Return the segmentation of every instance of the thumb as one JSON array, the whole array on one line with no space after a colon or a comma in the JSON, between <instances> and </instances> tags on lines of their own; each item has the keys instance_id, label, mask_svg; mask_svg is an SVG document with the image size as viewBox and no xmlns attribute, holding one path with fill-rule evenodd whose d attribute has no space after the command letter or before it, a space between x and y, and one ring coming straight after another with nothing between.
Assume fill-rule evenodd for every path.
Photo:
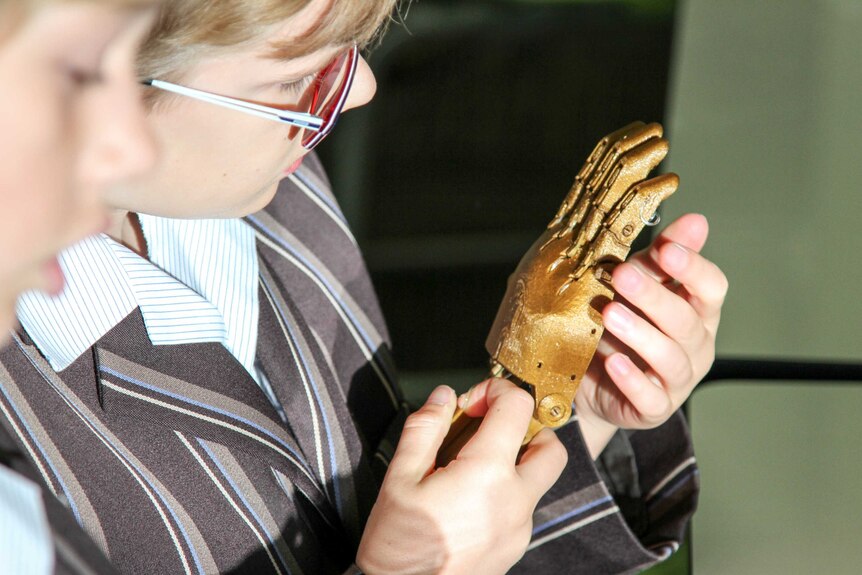
<instances>
[{"instance_id":1,"label":"thumb","mask_svg":"<svg viewBox=\"0 0 862 575\"><path fill-rule=\"evenodd\" d=\"M455 392L447 386L439 386L431 394L424 405L406 419L402 433L387 473L387 481L399 480L416 484L433 471L437 454L449 429L455 409Z\"/></svg>"}]
</instances>

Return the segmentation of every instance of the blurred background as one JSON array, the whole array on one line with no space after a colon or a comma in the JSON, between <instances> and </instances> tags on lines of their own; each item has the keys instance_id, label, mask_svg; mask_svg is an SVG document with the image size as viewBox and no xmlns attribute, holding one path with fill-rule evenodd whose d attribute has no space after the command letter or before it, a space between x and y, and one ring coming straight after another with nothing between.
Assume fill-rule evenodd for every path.
<instances>
[{"instance_id":1,"label":"blurred background","mask_svg":"<svg viewBox=\"0 0 862 575\"><path fill-rule=\"evenodd\" d=\"M403 25L395 25L369 59L378 79L378 95L370 106L349 113L319 151L363 250L388 321L407 394L420 402L430 387L444 382L462 390L484 376L487 361L483 342L505 289L506 277L558 207L580 165L600 137L634 120L663 122L672 150L661 169L681 175L681 189L662 206L664 223L690 210L708 215L712 234L705 253L722 267L731 283L718 342L719 358L862 362L862 306L857 302L862 262L862 158L862 3L857 0L413 0ZM862 571L862 385L829 381L754 381L743 376L702 384L688 404L703 489L689 544L654 574L855 574Z\"/></svg>"}]
</instances>

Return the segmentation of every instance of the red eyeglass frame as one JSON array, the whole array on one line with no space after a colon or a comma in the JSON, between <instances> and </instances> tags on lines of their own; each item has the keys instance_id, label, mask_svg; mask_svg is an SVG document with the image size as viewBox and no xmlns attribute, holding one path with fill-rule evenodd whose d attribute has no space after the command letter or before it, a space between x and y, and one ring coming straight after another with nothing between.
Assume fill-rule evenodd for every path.
<instances>
[{"instance_id":1,"label":"red eyeglass frame","mask_svg":"<svg viewBox=\"0 0 862 575\"><path fill-rule=\"evenodd\" d=\"M192 88L161 80L152 79L142 80L142 84L177 94L297 127L304 131L301 143L307 150L313 149L331 132L343 109L350 92L359 61L359 48L356 44L337 56L318 73L312 83L310 96L302 99L309 101L307 113L268 106ZM323 106L320 110L315 111L315 106Z\"/></svg>"}]
</instances>

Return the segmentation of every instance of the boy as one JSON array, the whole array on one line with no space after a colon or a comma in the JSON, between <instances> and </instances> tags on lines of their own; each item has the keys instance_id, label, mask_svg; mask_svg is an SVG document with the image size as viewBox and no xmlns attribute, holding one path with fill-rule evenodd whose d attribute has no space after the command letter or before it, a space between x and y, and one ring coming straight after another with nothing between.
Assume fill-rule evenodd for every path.
<instances>
[{"instance_id":1,"label":"boy","mask_svg":"<svg viewBox=\"0 0 862 575\"><path fill-rule=\"evenodd\" d=\"M14 303L18 294L31 288L59 292L63 283L54 255L64 247L103 229L107 213L100 197L106 187L144 171L153 164L154 151L135 86L133 65L136 49L148 27L152 14L140 8L154 4L147 1L119 0L102 7L94 2L28 2L0 0L0 73L5 81L0 119L4 134L0 172L3 224L0 228L0 342L8 341L7 332L14 319Z\"/></svg>"},{"instance_id":2,"label":"boy","mask_svg":"<svg viewBox=\"0 0 862 575\"><path fill-rule=\"evenodd\" d=\"M151 22L153 1L79 2L25 2L0 0L0 80L4 86L0 114L4 135L0 148L0 325L0 345L7 343L17 295L28 288L59 292L63 283L55 252L85 236L101 230L107 213L100 197L105 188L140 173L152 164L155 154L136 87L134 64L137 48ZM0 555L3 573L31 575L54 572L113 572L105 557L76 524L73 517L53 496L41 497L40 475L12 440L12 431L0 424Z\"/></svg>"},{"instance_id":3,"label":"boy","mask_svg":"<svg viewBox=\"0 0 862 575\"><path fill-rule=\"evenodd\" d=\"M167 5L140 58L141 76L151 84L151 121L166 158L151 175L108 196L116 211L107 235L86 243L63 256L71 287L58 302L33 296L21 306L24 332L1 361L11 375L3 384L19 393L31 432L19 435L25 445L46 438L36 455L51 482L79 509L80 519L121 570L156 572L338 572L359 567L368 572L503 572L519 559L531 538L533 511L571 456L573 464L550 506L540 507L537 545L558 542L583 554L563 560L583 572L645 564L661 556L640 548L601 483L582 442L597 456L619 425L651 427L667 420L710 363L723 277L696 253L705 239L705 221L694 216L669 229L651 252L618 271L624 295L655 322L631 320L617 330L609 320L607 377L600 362L581 415L584 427L568 426L566 448L550 430L540 433L516 462L532 407L526 394L501 379L482 384L470 397L471 413L489 413L465 456L443 470L430 471L456 402L451 389L438 387L423 408L409 417L394 380L385 328L359 253L310 150L328 131L339 112L365 103L374 93L374 77L353 46L366 44L392 9L392 1L315 0L278 3L187 0ZM650 459L645 466L658 506L648 543L657 545L676 532L690 509L693 483ZM619 352L628 346L643 358L663 387L643 387L644 371L627 367ZM689 449L675 417L659 436L676 457ZM598 533L611 526L620 557L596 560ZM659 284L669 271L699 301L694 306ZM583 532L583 508L600 510L599 531ZM667 476L676 489L665 498L659 484ZM671 250L682 250L681 266L668 265ZM611 413L620 403L637 408L615 418ZM607 389L623 387L624 400L608 398ZM662 345L645 345L654 336Z\"/></svg>"}]
</instances>

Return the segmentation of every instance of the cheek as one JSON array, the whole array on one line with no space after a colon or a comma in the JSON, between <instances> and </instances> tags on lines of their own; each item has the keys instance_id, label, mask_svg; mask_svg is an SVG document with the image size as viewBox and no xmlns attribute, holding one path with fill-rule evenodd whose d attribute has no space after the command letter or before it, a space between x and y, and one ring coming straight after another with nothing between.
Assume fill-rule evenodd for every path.
<instances>
[{"instance_id":1,"label":"cheek","mask_svg":"<svg viewBox=\"0 0 862 575\"><path fill-rule=\"evenodd\" d=\"M0 276L9 273L21 274L33 269L69 245L98 230L102 221L94 221L90 209L84 210L81 204L75 200L72 190L64 190L56 180L45 181L49 178L30 178L26 189L33 190L39 181L56 185L47 193L38 194L34 191L25 195L15 191L5 194L1 202L4 207L0 235Z\"/></svg>"},{"instance_id":2,"label":"cheek","mask_svg":"<svg viewBox=\"0 0 862 575\"><path fill-rule=\"evenodd\" d=\"M51 126L48 116L42 115L42 122L31 121L25 129L14 130L16 134L27 134L26 141L19 141L13 146L0 144L0 203L3 207L0 217L0 248L4 253L2 265L18 268L34 261L44 259L63 246L69 230L79 225L82 207L74 188L73 151L68 134Z\"/></svg>"},{"instance_id":3,"label":"cheek","mask_svg":"<svg viewBox=\"0 0 862 575\"><path fill-rule=\"evenodd\" d=\"M259 204L263 195L271 196L273 192L267 193L277 181L283 178L287 169L305 153L297 140L289 140L286 126L251 117L249 124L231 132L220 130L217 141L210 141L208 152L200 153L201 147L193 145L175 149L173 165L175 170L189 178L189 187L194 188L193 195L204 197L215 210L219 205L233 209L240 209L246 215L249 203Z\"/></svg>"},{"instance_id":4,"label":"cheek","mask_svg":"<svg viewBox=\"0 0 862 575\"><path fill-rule=\"evenodd\" d=\"M73 177L72 166L75 134L61 97L53 87L54 94L48 93L41 98L32 91L28 93L23 90L18 94L25 97L16 100L14 91L12 101L5 101L0 112L0 120L4 133L15 134L14 138L0 138L0 182L3 190L14 190L16 194L30 196L34 202L41 202L42 198L58 193L59 189L68 186ZM14 192L4 191L5 196Z\"/></svg>"},{"instance_id":5,"label":"cheek","mask_svg":"<svg viewBox=\"0 0 862 575\"><path fill-rule=\"evenodd\" d=\"M184 175L193 179L197 175L201 182L211 182L214 177L221 178L227 177L249 179L258 174L270 174L282 164L292 148L292 142L287 139L287 127L276 123L235 111L216 108L212 111L206 110L183 121L179 119L171 124L170 118L163 118L156 126L165 160L162 164L168 174Z\"/></svg>"},{"instance_id":6,"label":"cheek","mask_svg":"<svg viewBox=\"0 0 862 575\"><path fill-rule=\"evenodd\" d=\"M148 118L150 125L156 134L161 156L155 171L123 190L110 192L109 202L115 207L170 217L234 217L247 215L265 206L271 198L278 181L284 177L285 170L306 153L297 140L288 138L289 131L287 126L256 117L195 102L180 103Z\"/></svg>"},{"instance_id":7,"label":"cheek","mask_svg":"<svg viewBox=\"0 0 862 575\"><path fill-rule=\"evenodd\" d=\"M69 205L63 203L63 195L26 197L17 192L10 198L8 193L4 193L0 201L4 207L0 229L0 309L0 328L7 327L5 317L13 311L15 298L20 292L42 286L41 270L45 262L69 242L69 221L62 210Z\"/></svg>"},{"instance_id":8,"label":"cheek","mask_svg":"<svg viewBox=\"0 0 862 575\"><path fill-rule=\"evenodd\" d=\"M251 123L245 130L238 130L230 134L225 134L225 169L238 174L245 174L248 178L272 176L279 173L289 165L289 159L298 155L297 149L301 149L296 138L290 139L288 126L262 119L250 117Z\"/></svg>"},{"instance_id":9,"label":"cheek","mask_svg":"<svg viewBox=\"0 0 862 575\"><path fill-rule=\"evenodd\" d=\"M99 229L102 223L102 212L95 197L78 188L76 165L78 150L78 137L68 89L57 78L40 67L34 66L15 75L17 88L4 95L4 104L0 109L0 123L6 133L15 135L14 140L0 137L0 263L0 281L8 293L10 283L20 287L32 287L33 278L38 279L38 270L46 260L68 245ZM0 78L7 71L0 70Z\"/></svg>"}]
</instances>

